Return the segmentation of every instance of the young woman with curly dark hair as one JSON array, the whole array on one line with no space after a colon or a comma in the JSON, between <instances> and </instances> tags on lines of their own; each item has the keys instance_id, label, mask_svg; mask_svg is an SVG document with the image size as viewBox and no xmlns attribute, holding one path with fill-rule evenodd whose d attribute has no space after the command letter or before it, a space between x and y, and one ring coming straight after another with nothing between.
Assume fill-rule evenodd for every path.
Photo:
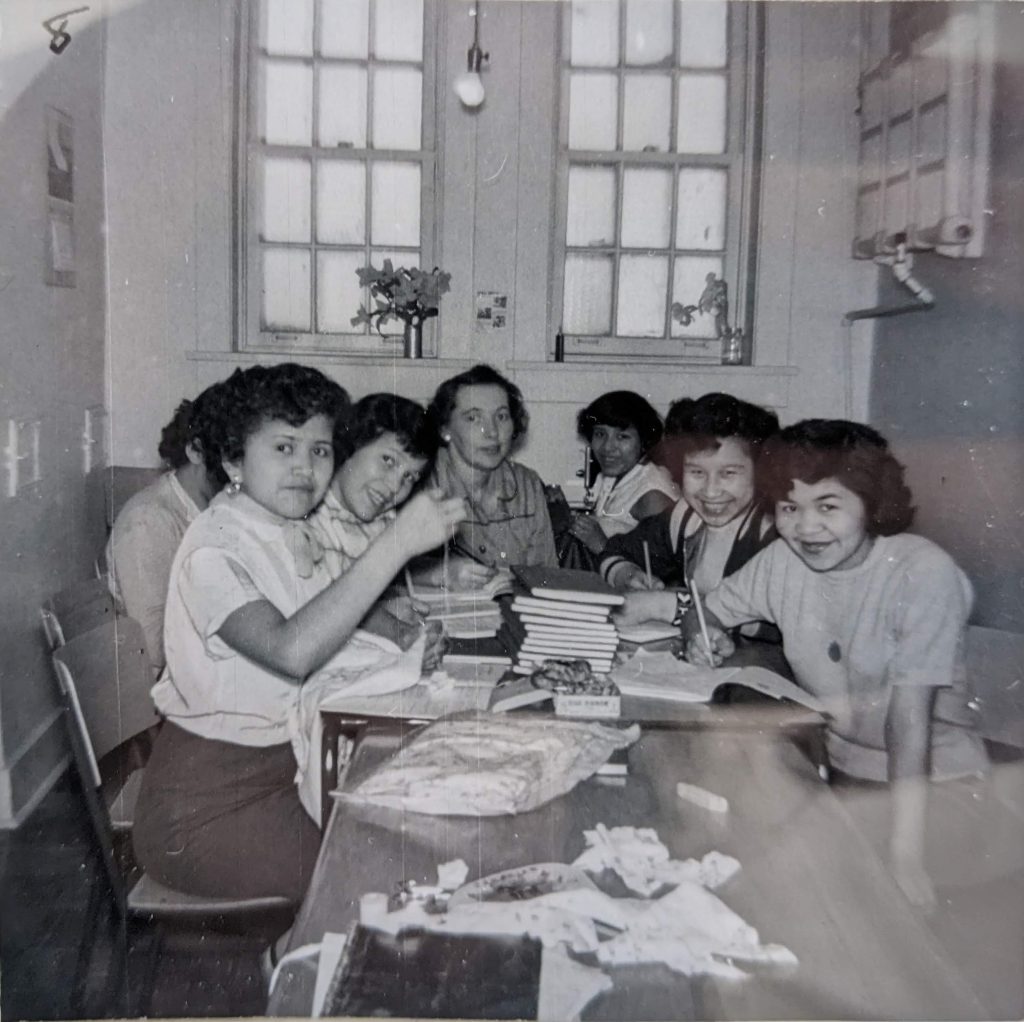
<instances>
[{"instance_id":1,"label":"young woman with curly dark hair","mask_svg":"<svg viewBox=\"0 0 1024 1022\"><path fill-rule=\"evenodd\" d=\"M165 603L173 558L188 526L202 512L228 479L216 459L206 459L206 436L210 407L216 404L216 384L191 401L182 401L162 432L158 450L167 472L128 499L116 517L106 549L111 591L127 613L141 624L152 666L157 675L165 663L163 636Z\"/></svg>"},{"instance_id":2,"label":"young woman with curly dark hair","mask_svg":"<svg viewBox=\"0 0 1024 1022\"><path fill-rule=\"evenodd\" d=\"M893 785L891 851L895 876L911 899L926 904L934 895L921 863L927 778L945 779L975 775L987 767L983 744L974 732L965 679L962 644L973 595L968 579L945 552L927 539L904 531L912 521L911 495L903 480L903 469L880 434L865 425L838 420L808 420L785 429L766 443L761 462L763 486L774 503L776 527L781 537L705 597L712 649L706 647L693 614L682 621L689 658L705 663L730 655L734 646L724 629L752 621L770 621L782 631L785 654L800 685L820 699L830 714L826 743L831 763L843 775Z\"/></svg>"},{"instance_id":3,"label":"young woman with curly dark hair","mask_svg":"<svg viewBox=\"0 0 1024 1022\"><path fill-rule=\"evenodd\" d=\"M408 559L445 541L465 514L462 502L417 495L339 578L333 579L305 520L323 498L334 473L334 434L349 405L344 390L314 369L289 364L240 370L218 387L204 452L219 457L230 482L186 532L172 568L165 627L167 669L152 693L165 720L146 771L137 808L133 839L140 864L161 882L188 893L229 897L286 896L298 902L305 890L318 852L319 832L302 807L294 781L297 766L290 741L289 719L301 684L342 650L390 581Z\"/></svg>"},{"instance_id":4,"label":"young woman with curly dark hair","mask_svg":"<svg viewBox=\"0 0 1024 1022\"><path fill-rule=\"evenodd\" d=\"M708 393L696 399L684 398L672 404L667 418L665 436L654 457L673 466L679 477L683 496L673 509L642 521L633 531L609 540L600 568L605 579L621 590L697 585L702 593L712 589L724 577L734 572L775 538L770 509L759 493L756 473L759 453L765 441L779 429L776 414L725 393ZM649 553L653 578L649 583L645 570L644 543Z\"/></svg>"}]
</instances>

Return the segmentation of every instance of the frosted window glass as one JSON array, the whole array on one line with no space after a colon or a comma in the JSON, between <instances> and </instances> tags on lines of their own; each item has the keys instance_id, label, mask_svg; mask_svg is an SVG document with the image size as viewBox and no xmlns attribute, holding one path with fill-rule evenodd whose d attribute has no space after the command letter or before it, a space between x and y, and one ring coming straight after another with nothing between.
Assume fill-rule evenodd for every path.
<instances>
[{"instance_id":1,"label":"frosted window glass","mask_svg":"<svg viewBox=\"0 0 1024 1022\"><path fill-rule=\"evenodd\" d=\"M371 264L378 269L382 269L386 260L390 259L394 267L416 268L420 265L418 252L385 250L374 250L371 254ZM380 332L384 335L401 336L404 331L404 323L399 319L391 319L385 324ZM364 301L371 301L367 291ZM375 325L372 332L378 333Z\"/></svg>"},{"instance_id":2,"label":"frosted window glass","mask_svg":"<svg viewBox=\"0 0 1024 1022\"><path fill-rule=\"evenodd\" d=\"M918 152L917 159L919 164L925 164L933 162L944 161L946 153L946 105L942 103L921 113L918 122Z\"/></svg>"},{"instance_id":3,"label":"frosted window glass","mask_svg":"<svg viewBox=\"0 0 1024 1022\"><path fill-rule=\"evenodd\" d=\"M722 277L722 259L713 257L696 257L678 256L675 261L673 278L672 301L684 305L696 305L707 284L707 274L713 272L718 277ZM713 337L715 333L714 317L710 314L704 315L696 314L692 323L685 327L672 316L671 325L671 337Z\"/></svg>"},{"instance_id":4,"label":"frosted window glass","mask_svg":"<svg viewBox=\"0 0 1024 1022\"><path fill-rule=\"evenodd\" d=\"M265 330L299 331L307 332L310 328L310 252L305 250L267 249L263 251L262 295L262 325Z\"/></svg>"},{"instance_id":5,"label":"frosted window glass","mask_svg":"<svg viewBox=\"0 0 1024 1022\"><path fill-rule=\"evenodd\" d=\"M630 65L652 65L672 57L673 12L673 4L660 0L626 0L626 33L625 64Z\"/></svg>"},{"instance_id":6,"label":"frosted window glass","mask_svg":"<svg viewBox=\"0 0 1024 1022\"><path fill-rule=\"evenodd\" d=\"M862 129L866 130L881 124L884 99L885 82L881 79L874 79L863 84L861 103L861 117Z\"/></svg>"},{"instance_id":7,"label":"frosted window glass","mask_svg":"<svg viewBox=\"0 0 1024 1022\"><path fill-rule=\"evenodd\" d=\"M364 58L368 56L369 10L369 0L321 0L319 53L328 57Z\"/></svg>"},{"instance_id":8,"label":"frosted window glass","mask_svg":"<svg viewBox=\"0 0 1024 1022\"><path fill-rule=\"evenodd\" d=\"M668 75L625 75L624 95L623 149L629 151L649 151L668 152L670 140L671 81Z\"/></svg>"},{"instance_id":9,"label":"frosted window glass","mask_svg":"<svg viewBox=\"0 0 1024 1022\"><path fill-rule=\"evenodd\" d=\"M619 12L617 3L606 0L573 0L571 16L571 37L570 62L572 66L614 67L618 65L619 53L618 33L619 25Z\"/></svg>"},{"instance_id":10,"label":"frosted window glass","mask_svg":"<svg viewBox=\"0 0 1024 1022\"><path fill-rule=\"evenodd\" d=\"M941 46L924 48L915 62L916 100L919 105L941 97L948 91L948 60L943 53Z\"/></svg>"},{"instance_id":11,"label":"frosted window glass","mask_svg":"<svg viewBox=\"0 0 1024 1022\"><path fill-rule=\"evenodd\" d=\"M266 99L263 115L262 135L265 142L271 144L312 145L312 69L307 66L266 60L264 64L264 83Z\"/></svg>"},{"instance_id":12,"label":"frosted window glass","mask_svg":"<svg viewBox=\"0 0 1024 1022\"><path fill-rule=\"evenodd\" d=\"M318 134L319 144L324 147L336 147L340 145L357 148L366 148L366 128L367 75L365 68L348 66L325 66L320 68L318 75L319 95L319 115Z\"/></svg>"},{"instance_id":13,"label":"frosted window glass","mask_svg":"<svg viewBox=\"0 0 1024 1022\"><path fill-rule=\"evenodd\" d=\"M858 197L857 204L857 239L872 239L878 228L878 204L880 192L877 187L861 193Z\"/></svg>"},{"instance_id":14,"label":"frosted window glass","mask_svg":"<svg viewBox=\"0 0 1024 1022\"><path fill-rule=\"evenodd\" d=\"M420 246L420 180L421 172L419 164L374 162L371 171L371 241L377 245Z\"/></svg>"},{"instance_id":15,"label":"frosted window glass","mask_svg":"<svg viewBox=\"0 0 1024 1022\"><path fill-rule=\"evenodd\" d=\"M728 45L727 36L727 9L729 0L687 0L677 5L680 13L679 38L679 63L681 67L714 68L726 67L727 62Z\"/></svg>"},{"instance_id":16,"label":"frosted window glass","mask_svg":"<svg viewBox=\"0 0 1024 1022\"><path fill-rule=\"evenodd\" d=\"M423 50L423 0L375 0L374 31L374 56L379 59L421 61Z\"/></svg>"},{"instance_id":17,"label":"frosted window glass","mask_svg":"<svg viewBox=\"0 0 1024 1022\"><path fill-rule=\"evenodd\" d=\"M888 135L887 172L889 176L907 172L909 167L911 140L911 123L909 119L890 126Z\"/></svg>"},{"instance_id":18,"label":"frosted window glass","mask_svg":"<svg viewBox=\"0 0 1024 1022\"><path fill-rule=\"evenodd\" d=\"M664 337L665 304L668 279L668 256L624 256L620 260L616 334L620 336Z\"/></svg>"},{"instance_id":19,"label":"frosted window glass","mask_svg":"<svg viewBox=\"0 0 1024 1022\"><path fill-rule=\"evenodd\" d=\"M611 151L616 149L617 131L617 79L615 75L573 73L570 80L569 148Z\"/></svg>"},{"instance_id":20,"label":"frosted window glass","mask_svg":"<svg viewBox=\"0 0 1024 1022\"><path fill-rule=\"evenodd\" d=\"M911 61L905 60L893 66L890 79L890 93L889 116L894 117L908 112L912 106L912 66Z\"/></svg>"},{"instance_id":21,"label":"frosted window glass","mask_svg":"<svg viewBox=\"0 0 1024 1022\"><path fill-rule=\"evenodd\" d=\"M680 74L678 84L678 107L676 151L683 153L724 153L726 136L726 78L722 75L698 75Z\"/></svg>"},{"instance_id":22,"label":"frosted window glass","mask_svg":"<svg viewBox=\"0 0 1024 1022\"><path fill-rule=\"evenodd\" d=\"M880 160L881 154L881 133L876 133L861 141L860 173L860 184L874 183L880 180L881 174Z\"/></svg>"},{"instance_id":23,"label":"frosted window glass","mask_svg":"<svg viewBox=\"0 0 1024 1022\"><path fill-rule=\"evenodd\" d=\"M278 55L311 56L313 51L313 0L264 0L263 46L268 54Z\"/></svg>"},{"instance_id":24,"label":"frosted window glass","mask_svg":"<svg viewBox=\"0 0 1024 1022\"><path fill-rule=\"evenodd\" d=\"M943 182L944 174L942 170L936 170L928 173L919 173L916 181L915 198L917 209L916 222L919 227L924 228L936 225L943 219Z\"/></svg>"},{"instance_id":25,"label":"frosted window glass","mask_svg":"<svg viewBox=\"0 0 1024 1022\"><path fill-rule=\"evenodd\" d=\"M366 224L365 219L365 166L362 162L338 161L319 161L317 179L317 212L316 233L318 242L340 244L359 244L365 241Z\"/></svg>"},{"instance_id":26,"label":"frosted window glass","mask_svg":"<svg viewBox=\"0 0 1024 1022\"><path fill-rule=\"evenodd\" d=\"M671 171L667 169L628 169L624 171L621 240L622 247L640 248L644 247L665 249L669 246L670 234L672 179ZM667 285L667 261L664 284ZM619 317L621 323L622 312L620 307ZM620 295L622 292L622 284L620 279ZM659 336L664 331L659 327Z\"/></svg>"},{"instance_id":27,"label":"frosted window glass","mask_svg":"<svg viewBox=\"0 0 1024 1022\"><path fill-rule=\"evenodd\" d=\"M889 5L884 3L871 3L864 6L864 15L867 21L865 31L866 43L864 47L866 68L870 69L877 65L889 52Z\"/></svg>"},{"instance_id":28,"label":"frosted window glass","mask_svg":"<svg viewBox=\"0 0 1024 1022\"><path fill-rule=\"evenodd\" d=\"M611 257L568 254L565 263L563 310L562 322L564 331L571 334L606 335L610 333L613 266Z\"/></svg>"},{"instance_id":29,"label":"frosted window glass","mask_svg":"<svg viewBox=\"0 0 1024 1022\"><path fill-rule=\"evenodd\" d=\"M678 184L676 235L675 245L677 249L721 249L725 247L725 232L728 177L726 171L712 168L680 169Z\"/></svg>"},{"instance_id":30,"label":"frosted window glass","mask_svg":"<svg viewBox=\"0 0 1024 1022\"><path fill-rule=\"evenodd\" d=\"M263 209L262 240L282 242L306 242L310 241L311 171L309 161L302 159L267 158L263 162Z\"/></svg>"},{"instance_id":31,"label":"frosted window glass","mask_svg":"<svg viewBox=\"0 0 1024 1022\"><path fill-rule=\"evenodd\" d=\"M902 231L906 228L909 218L909 182L905 179L897 182L890 182L887 186L885 194L885 217L887 232L894 233Z\"/></svg>"},{"instance_id":32,"label":"frosted window glass","mask_svg":"<svg viewBox=\"0 0 1024 1022\"><path fill-rule=\"evenodd\" d=\"M572 166L569 171L566 242L570 246L612 246L615 240L615 212L616 192L615 169L610 167L590 167Z\"/></svg>"},{"instance_id":33,"label":"frosted window glass","mask_svg":"<svg viewBox=\"0 0 1024 1022\"><path fill-rule=\"evenodd\" d=\"M353 252L319 252L317 258L317 328L318 332L337 333L352 332L359 328L352 327L351 320L357 313L359 305L364 301L364 294L355 271L365 265L363 253Z\"/></svg>"},{"instance_id":34,"label":"frosted window glass","mask_svg":"<svg viewBox=\"0 0 1024 1022\"><path fill-rule=\"evenodd\" d=\"M375 69L373 76L373 147L377 149L395 149L418 150L421 144L422 96L422 72L408 68L382 68Z\"/></svg>"}]
</instances>

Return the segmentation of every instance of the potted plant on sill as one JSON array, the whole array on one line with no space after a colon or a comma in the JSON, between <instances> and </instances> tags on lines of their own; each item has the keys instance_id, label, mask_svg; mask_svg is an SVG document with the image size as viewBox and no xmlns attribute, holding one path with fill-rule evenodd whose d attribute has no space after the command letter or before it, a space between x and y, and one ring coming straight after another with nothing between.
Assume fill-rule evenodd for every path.
<instances>
[{"instance_id":1,"label":"potted plant on sill","mask_svg":"<svg viewBox=\"0 0 1024 1022\"><path fill-rule=\"evenodd\" d=\"M378 270L371 264L356 271L361 285L369 288L375 307L370 310L361 304L357 315L351 319L352 325L370 324L383 336L382 326L393 318L404 322L404 354L406 358L422 358L422 328L425 320L438 315L441 296L450 290L450 275L436 267L428 272L418 268L394 267L390 259L384 259L383 268Z\"/></svg>"}]
</instances>

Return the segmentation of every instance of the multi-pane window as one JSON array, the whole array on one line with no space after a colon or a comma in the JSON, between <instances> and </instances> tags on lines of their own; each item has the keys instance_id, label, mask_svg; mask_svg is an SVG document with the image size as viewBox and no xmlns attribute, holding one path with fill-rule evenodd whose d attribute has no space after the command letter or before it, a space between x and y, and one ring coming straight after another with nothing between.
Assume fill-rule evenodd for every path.
<instances>
[{"instance_id":1,"label":"multi-pane window","mask_svg":"<svg viewBox=\"0 0 1024 1022\"><path fill-rule=\"evenodd\" d=\"M730 326L744 315L750 257L745 230L750 182L747 154L748 25L748 5L721 0L571 0L563 20L563 105L559 174L564 264L561 292L561 323L567 354L652 356L719 362L723 350L715 315L672 316L672 305L696 306L712 275L728 284Z\"/></svg>"},{"instance_id":2,"label":"multi-pane window","mask_svg":"<svg viewBox=\"0 0 1024 1022\"><path fill-rule=\"evenodd\" d=\"M379 352L388 343L369 327L350 324L360 304L369 300L356 275L357 268L391 259L395 265L416 266L430 255L435 167L430 79L433 73L431 5L423 0L263 0L244 7L251 22L245 28L249 46L246 135L242 160L245 201L242 347L291 346Z\"/></svg>"}]
</instances>

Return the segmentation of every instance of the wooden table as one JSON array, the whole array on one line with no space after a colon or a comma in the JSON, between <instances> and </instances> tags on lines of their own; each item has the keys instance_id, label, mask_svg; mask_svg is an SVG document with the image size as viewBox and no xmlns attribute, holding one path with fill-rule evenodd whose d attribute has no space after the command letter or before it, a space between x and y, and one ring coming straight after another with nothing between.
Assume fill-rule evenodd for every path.
<instances>
[{"instance_id":1,"label":"wooden table","mask_svg":"<svg viewBox=\"0 0 1024 1022\"><path fill-rule=\"evenodd\" d=\"M500 818L445 818L339 804L333 808L313 880L292 932L292 947L320 940L326 931L344 932L358 916L359 896L370 891L392 892L398 882L435 883L437 864L460 857L469 865L469 879L533 861L572 861L584 848L583 830L598 823L655 827L674 858L700 857L713 848L738 858L743 869L716 893L759 931L762 941L785 944L799 957L799 967L788 971L763 969L743 982L680 977L658 966L614 971L615 990L590 1004L584 1018L859 1019L971 1019L985 1016L982 1007L850 821L829 787L819 782L812 765L772 728L735 730L721 727L646 731L630 753L630 771L624 785L591 778L566 795L530 813ZM270 1006L273 1014L307 1014L311 1000L310 981L285 973ZM677 798L674 785L684 779L729 798L730 813L714 815ZM360 744L349 777L351 784L396 743L395 736L370 735Z\"/></svg>"}]
</instances>

